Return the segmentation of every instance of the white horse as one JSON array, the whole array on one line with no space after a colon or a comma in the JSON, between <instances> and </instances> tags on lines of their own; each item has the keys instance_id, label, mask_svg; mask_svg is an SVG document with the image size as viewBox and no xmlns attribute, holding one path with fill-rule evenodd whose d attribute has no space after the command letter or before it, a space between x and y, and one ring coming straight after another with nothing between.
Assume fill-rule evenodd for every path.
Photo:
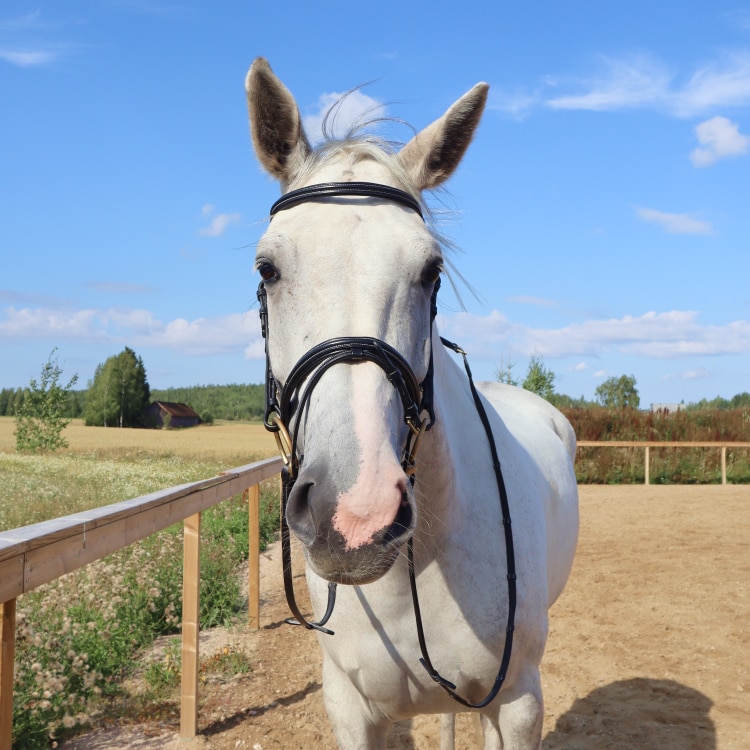
<instances>
[{"instance_id":1,"label":"white horse","mask_svg":"<svg viewBox=\"0 0 750 750\"><path fill-rule=\"evenodd\" d=\"M414 571L429 662L481 716L485 750L539 750L544 709L539 670L548 630L548 608L562 591L572 565L578 533L577 489L573 466L576 440L568 421L546 401L526 391L497 383L480 385L507 492L513 538L507 537L488 435L478 415L467 377L443 346L431 318L431 298L444 263L440 244L421 219L421 191L437 187L451 175L468 147L484 107L489 86L480 83L458 100L446 113L395 153L372 138L352 137L311 149L294 99L263 58L257 58L248 72L246 86L254 148L263 168L280 182L285 198L273 208L270 226L258 243L256 262L267 298L267 344L273 429L280 429L296 481L288 499L287 521L305 548L308 584L317 617L325 610L329 581L343 583L328 626L336 635L318 634L323 653L323 693L339 748L385 748L390 725L422 713L450 714L462 708L422 665L404 543L412 539ZM517 597L510 659L499 694L486 703L505 650L511 585ZM343 341L346 354L334 362L313 348L329 349L331 341ZM434 421L419 397L432 381ZM517 580L508 581L508 566L515 562Z\"/></svg>"}]
</instances>

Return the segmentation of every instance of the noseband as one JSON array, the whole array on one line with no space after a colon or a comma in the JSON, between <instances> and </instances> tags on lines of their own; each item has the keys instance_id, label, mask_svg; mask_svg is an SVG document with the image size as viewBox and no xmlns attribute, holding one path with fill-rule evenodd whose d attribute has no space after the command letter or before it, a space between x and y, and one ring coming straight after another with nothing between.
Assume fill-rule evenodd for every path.
<instances>
[{"instance_id":1,"label":"noseband","mask_svg":"<svg viewBox=\"0 0 750 750\"><path fill-rule=\"evenodd\" d=\"M305 353L292 369L282 386L273 375L270 362L268 313L265 283L261 281L258 289L259 311L266 356L266 407L264 425L274 434L285 465L282 474L281 534L284 584L288 604L295 618L289 622L332 635L332 631L325 627L334 609L337 585L329 581L327 610L319 622L309 622L301 614L295 600L291 568L291 538L286 516L287 500L297 478L302 460L297 449L300 426L313 390L328 369L339 363L373 362L379 366L400 396L408 432L402 458L402 467L413 485L415 481L415 461L421 438L435 423L433 404L433 356L431 348L427 373L420 384L409 364L399 352L384 341L370 337L339 337L322 342ZM431 663L425 640L417 592L412 536L407 543L409 576L422 664L434 681L441 685L451 697L465 707L482 709L496 697L505 679L511 656L516 604L516 579L513 541L508 500L492 431L483 405L474 385L465 352L455 344L440 338L445 346L462 355L475 405L487 435L500 498L505 536L508 589L508 613L505 646L498 675L487 697L479 703L469 702L455 692L456 686L440 675ZM398 203L415 211L423 218L420 203L409 193L390 186L366 182L318 184L291 191L277 200L271 208L270 215L308 201L347 196L375 198ZM437 310L438 278L431 299L430 342L432 338L432 326Z\"/></svg>"}]
</instances>

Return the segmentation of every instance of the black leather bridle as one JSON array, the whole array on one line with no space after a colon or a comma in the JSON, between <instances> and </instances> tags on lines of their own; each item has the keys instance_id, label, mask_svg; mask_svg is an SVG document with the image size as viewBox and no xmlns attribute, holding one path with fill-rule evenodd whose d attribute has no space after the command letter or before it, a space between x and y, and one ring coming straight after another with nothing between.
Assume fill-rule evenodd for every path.
<instances>
[{"instance_id":1,"label":"black leather bridle","mask_svg":"<svg viewBox=\"0 0 750 750\"><path fill-rule=\"evenodd\" d=\"M264 424L274 434L285 465L282 474L281 534L284 583L288 604L295 618L289 622L332 635L332 631L325 627L335 607L336 584L329 581L327 610L319 622L309 622L303 617L295 600L291 568L291 538L286 516L287 501L297 477L302 459L298 455L297 447L300 425L313 390L325 372L336 364L369 361L381 367L401 398L405 422L409 429L402 458L402 466L413 486L415 479L415 460L422 436L436 423L432 402L433 386L433 358L431 349L426 377L420 384L408 363L398 351L384 341L370 337L340 337L322 342L305 353L292 369L283 386L274 378L269 357L269 326L265 283L261 281L258 290L262 334L265 340L266 362L266 408ZM498 674L487 697L478 703L472 703L455 693L456 686L441 676L433 666L427 650L417 591L412 537L407 542L408 569L422 664L432 678L456 701L467 708L483 708L496 697L506 677L511 655L516 605L515 558L508 500L494 439L485 409L474 385L466 354L461 348L441 337L443 345L462 355L477 411L487 435L500 498L505 536L508 589L508 612L505 646ZM419 201L407 192L390 186L366 182L326 183L306 187L286 193L272 205L270 216L307 201L347 196L376 198L399 203L423 216ZM430 340L437 307L436 299L440 284L438 279L433 290L431 305Z\"/></svg>"}]
</instances>

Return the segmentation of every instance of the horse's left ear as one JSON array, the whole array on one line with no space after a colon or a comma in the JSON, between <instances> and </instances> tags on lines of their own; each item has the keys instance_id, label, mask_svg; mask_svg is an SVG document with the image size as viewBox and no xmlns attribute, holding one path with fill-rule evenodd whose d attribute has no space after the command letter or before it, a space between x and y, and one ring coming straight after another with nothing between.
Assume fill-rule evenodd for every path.
<instances>
[{"instance_id":1,"label":"horse's left ear","mask_svg":"<svg viewBox=\"0 0 750 750\"><path fill-rule=\"evenodd\" d=\"M452 105L444 115L419 133L403 147L398 157L414 185L420 190L434 188L444 182L453 172L461 160L472 138L485 106L489 87L487 83L479 83Z\"/></svg>"}]
</instances>

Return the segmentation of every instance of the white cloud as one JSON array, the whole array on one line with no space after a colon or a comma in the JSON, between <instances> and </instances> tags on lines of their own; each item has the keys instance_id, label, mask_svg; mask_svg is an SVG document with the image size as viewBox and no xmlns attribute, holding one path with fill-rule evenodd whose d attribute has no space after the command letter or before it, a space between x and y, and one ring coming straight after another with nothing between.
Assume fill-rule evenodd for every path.
<instances>
[{"instance_id":1,"label":"white cloud","mask_svg":"<svg viewBox=\"0 0 750 750\"><path fill-rule=\"evenodd\" d=\"M520 304L524 304L541 307L553 308L559 305L554 301L537 297L525 295L515 295L508 298L508 301Z\"/></svg>"},{"instance_id":2,"label":"white cloud","mask_svg":"<svg viewBox=\"0 0 750 750\"><path fill-rule=\"evenodd\" d=\"M736 107L750 105L750 51L729 53L699 66L685 79L654 56L642 52L618 58L602 57L599 71L577 79L569 76L548 76L533 93L516 92L512 94L494 93L492 106L520 119L539 105L558 110L616 111L626 109L652 109L680 118L696 117L707 114L719 107Z\"/></svg>"},{"instance_id":3,"label":"white cloud","mask_svg":"<svg viewBox=\"0 0 750 750\"><path fill-rule=\"evenodd\" d=\"M690 159L696 167L708 167L723 158L742 156L747 153L750 146L750 137L740 134L738 125L724 117L716 116L697 125L695 129L696 136L701 146L693 151L690 155Z\"/></svg>"},{"instance_id":4,"label":"white cloud","mask_svg":"<svg viewBox=\"0 0 750 750\"><path fill-rule=\"evenodd\" d=\"M560 109L606 111L636 107L653 106L664 99L668 91L670 79L670 74L663 65L651 57L642 54L627 58L619 59L603 58L604 71L596 78L581 82L581 87L589 90L579 94L568 94L546 99L545 103L549 108Z\"/></svg>"},{"instance_id":5,"label":"white cloud","mask_svg":"<svg viewBox=\"0 0 750 750\"><path fill-rule=\"evenodd\" d=\"M85 343L110 342L117 345L166 348L193 355L205 355L233 351L244 351L261 341L256 311L190 320L179 318L166 322L161 321L150 310L117 308L73 310L62 308L20 308L10 307L5 309L5 318L0 320L0 340L52 339L56 341L69 340Z\"/></svg>"},{"instance_id":6,"label":"white cloud","mask_svg":"<svg viewBox=\"0 0 750 750\"><path fill-rule=\"evenodd\" d=\"M241 216L238 212L231 214L218 214L212 218L208 226L200 229L199 232L202 236L215 237L221 236L231 224L236 223L240 220Z\"/></svg>"},{"instance_id":7,"label":"white cloud","mask_svg":"<svg viewBox=\"0 0 750 750\"><path fill-rule=\"evenodd\" d=\"M317 143L323 140L323 124L327 117L326 126L327 134L335 138L344 137L354 127L373 119L381 118L386 116L387 108L383 103L356 89L347 93L340 93L334 92L322 94L319 98L316 111L304 117L303 122L304 130L312 143Z\"/></svg>"},{"instance_id":8,"label":"white cloud","mask_svg":"<svg viewBox=\"0 0 750 750\"><path fill-rule=\"evenodd\" d=\"M13 65L20 67L31 67L48 65L53 62L59 57L58 53L47 50L29 50L9 49L5 48L0 50L0 59Z\"/></svg>"},{"instance_id":9,"label":"white cloud","mask_svg":"<svg viewBox=\"0 0 750 750\"><path fill-rule=\"evenodd\" d=\"M449 339L459 341L472 355L497 360L499 353L510 347L525 357L536 353L545 357L579 356L598 357L612 349L625 353L659 359L701 355L718 356L750 353L750 321L738 321L718 326L700 325L695 311L649 312L639 316L626 316L616 319L584 321L555 329L534 328L510 322L506 316L496 310L483 318L466 312L441 319L440 329ZM580 364L575 369L583 369Z\"/></svg>"},{"instance_id":10,"label":"white cloud","mask_svg":"<svg viewBox=\"0 0 750 750\"><path fill-rule=\"evenodd\" d=\"M713 233L713 229L710 223L700 220L694 218L688 214L680 214L663 212L648 208L640 207L634 207L638 217L644 221L656 224L670 234L679 234L708 235Z\"/></svg>"}]
</instances>

